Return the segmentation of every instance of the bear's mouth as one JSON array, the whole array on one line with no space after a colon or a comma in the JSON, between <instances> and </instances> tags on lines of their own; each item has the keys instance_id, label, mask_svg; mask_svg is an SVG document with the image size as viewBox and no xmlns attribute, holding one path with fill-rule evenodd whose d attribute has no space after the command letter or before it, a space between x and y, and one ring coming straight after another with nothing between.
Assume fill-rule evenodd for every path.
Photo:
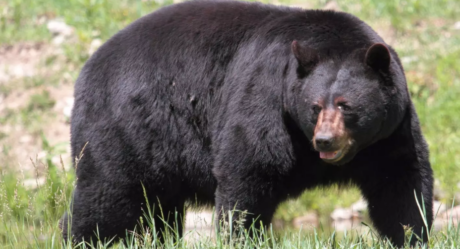
<instances>
[{"instance_id":1,"label":"bear's mouth","mask_svg":"<svg viewBox=\"0 0 460 249\"><path fill-rule=\"evenodd\" d=\"M342 159L342 158L345 154L344 148L339 150L334 151L330 152L327 152L319 151L320 153L320 158L325 161L330 162L336 162Z\"/></svg>"}]
</instances>

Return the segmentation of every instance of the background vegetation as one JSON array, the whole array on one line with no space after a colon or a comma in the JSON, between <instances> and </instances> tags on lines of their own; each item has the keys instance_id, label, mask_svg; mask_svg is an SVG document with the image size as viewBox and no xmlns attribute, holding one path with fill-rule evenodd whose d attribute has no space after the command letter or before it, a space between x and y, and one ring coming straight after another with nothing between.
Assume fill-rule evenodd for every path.
<instances>
[{"instance_id":1,"label":"background vegetation","mask_svg":"<svg viewBox=\"0 0 460 249\"><path fill-rule=\"evenodd\" d=\"M172 4L172 1L124 0L117 1L103 0L0 0L0 248L46 248L59 247L61 242L58 227L58 220L66 208L74 182L74 174L68 154L68 121L64 113L67 99L72 96L72 86L82 66L98 43L102 42L134 20L164 5ZM408 86L420 118L422 128L430 147L430 158L436 177L436 199L448 204L456 205L459 199L460 167L460 47L460 3L456 0L373 0L328 2L323 0L263 1L309 8L334 8L354 14L368 23L382 35L398 52L406 71ZM346 190L332 188L325 190L321 189L305 193L299 200L287 202L280 207L276 215L277 220L288 222L312 209L327 223L328 215L337 207L347 207L360 198L359 192L353 188ZM368 240L364 242L358 237L344 236L340 239L335 239L333 230L323 237L314 232L306 234L295 232L280 237L269 243L254 241L239 245L273 247L310 247L319 248L335 246L343 248L354 247L386 247L385 242ZM440 248L448 247L459 248L460 237L455 227L449 227L433 237L432 246ZM73 28L72 34L60 41L47 27L49 20L60 19ZM228 244L202 241L195 247L232 247ZM20 71L11 78L5 71ZM271 236L270 230L263 235Z\"/></svg>"}]
</instances>

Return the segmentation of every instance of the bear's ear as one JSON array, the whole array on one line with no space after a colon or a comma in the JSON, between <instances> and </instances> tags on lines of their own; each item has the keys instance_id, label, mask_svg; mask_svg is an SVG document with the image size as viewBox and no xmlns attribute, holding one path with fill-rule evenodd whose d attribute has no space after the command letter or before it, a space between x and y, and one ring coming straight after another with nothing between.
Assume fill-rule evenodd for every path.
<instances>
[{"instance_id":1,"label":"bear's ear","mask_svg":"<svg viewBox=\"0 0 460 249\"><path fill-rule=\"evenodd\" d=\"M291 49L295 57L305 72L308 72L314 68L319 61L319 56L316 50L313 49L309 47L303 46L296 40L294 40L291 45Z\"/></svg>"},{"instance_id":2,"label":"bear's ear","mask_svg":"<svg viewBox=\"0 0 460 249\"><path fill-rule=\"evenodd\" d=\"M390 52L386 45L385 45L381 43L374 43L367 51L365 57L365 63L372 68L377 71L386 72L388 72L390 67L391 57Z\"/></svg>"}]
</instances>

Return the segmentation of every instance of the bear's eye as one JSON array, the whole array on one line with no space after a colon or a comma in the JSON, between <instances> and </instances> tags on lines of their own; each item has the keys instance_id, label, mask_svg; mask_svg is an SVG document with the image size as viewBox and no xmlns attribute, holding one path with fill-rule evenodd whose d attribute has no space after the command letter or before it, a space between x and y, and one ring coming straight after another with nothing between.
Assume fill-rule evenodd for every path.
<instances>
[{"instance_id":1,"label":"bear's eye","mask_svg":"<svg viewBox=\"0 0 460 249\"><path fill-rule=\"evenodd\" d=\"M317 105L313 105L312 108L313 113L316 115L320 113L322 109L321 107Z\"/></svg>"},{"instance_id":2,"label":"bear's eye","mask_svg":"<svg viewBox=\"0 0 460 249\"><path fill-rule=\"evenodd\" d=\"M339 110L344 111L346 112L351 110L351 107L346 104L342 102L337 104Z\"/></svg>"}]
</instances>

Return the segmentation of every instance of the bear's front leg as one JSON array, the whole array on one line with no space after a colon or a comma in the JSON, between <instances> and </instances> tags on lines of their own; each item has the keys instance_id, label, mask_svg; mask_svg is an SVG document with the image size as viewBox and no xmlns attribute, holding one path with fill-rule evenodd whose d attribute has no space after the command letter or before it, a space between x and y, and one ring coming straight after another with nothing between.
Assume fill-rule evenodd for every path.
<instances>
[{"instance_id":1,"label":"bear's front leg","mask_svg":"<svg viewBox=\"0 0 460 249\"><path fill-rule=\"evenodd\" d=\"M260 222L268 226L279 203L286 198L287 193L286 186L284 182L292 164L292 156L288 136L280 129L273 128L265 132L240 126L234 126L229 129L218 143L218 149L215 157L215 165L213 169L213 173L217 181L217 188L215 193L216 203L216 209L219 215L218 220L222 221L224 213L228 222L228 211L236 210L246 212L243 224L247 230L255 221L255 228L260 228ZM241 219L240 212L234 212L233 221ZM255 134L259 132L265 133L262 138L258 138Z\"/></svg>"},{"instance_id":2,"label":"bear's front leg","mask_svg":"<svg viewBox=\"0 0 460 249\"><path fill-rule=\"evenodd\" d=\"M253 224L256 229L260 228L261 223L265 226L269 225L276 208L280 201L280 192L277 188L278 183L274 179L266 178L262 175L257 173L250 175L243 176L235 172L224 175L219 177L216 193L216 208L218 215L218 222L232 222L234 227L238 223L242 223L245 229L249 229ZM231 214L232 219L228 220Z\"/></svg>"},{"instance_id":3,"label":"bear's front leg","mask_svg":"<svg viewBox=\"0 0 460 249\"><path fill-rule=\"evenodd\" d=\"M374 168L375 164L367 166L374 169L368 171L366 175L358 183L364 196L367 200L369 213L374 225L381 235L390 239L396 246L401 247L404 245L405 237L404 227L411 228L414 234L410 242L412 246L420 239L426 243L428 239L428 233L431 226L433 217L432 204L432 195L433 183L432 172L428 161L419 162L415 156L412 161L408 157L399 161L389 162L383 165Z\"/></svg>"}]
</instances>

